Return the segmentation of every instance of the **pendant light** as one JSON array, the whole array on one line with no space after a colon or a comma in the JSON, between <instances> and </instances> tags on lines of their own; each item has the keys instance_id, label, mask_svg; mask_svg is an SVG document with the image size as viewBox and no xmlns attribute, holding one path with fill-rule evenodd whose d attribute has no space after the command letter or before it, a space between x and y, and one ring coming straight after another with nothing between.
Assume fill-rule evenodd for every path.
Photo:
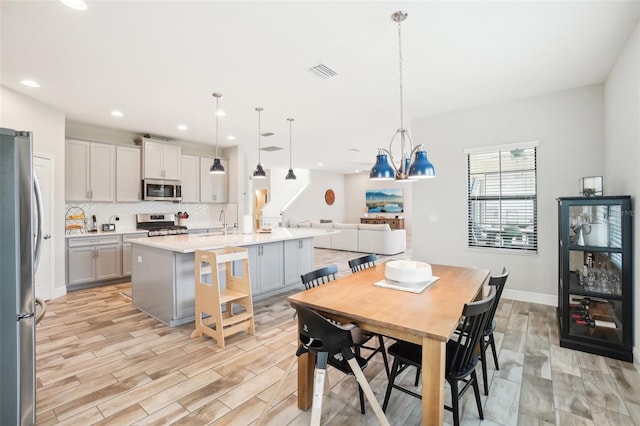
<instances>
[{"instance_id":1,"label":"pendant light","mask_svg":"<svg viewBox=\"0 0 640 426\"><path fill-rule=\"evenodd\" d=\"M398 24L399 56L399 77L400 99L400 127L396 132L392 138L388 150L383 148L378 148L376 162L370 172L370 180L388 180L409 181L416 179L421 179L435 177L435 170L433 164L428 160L426 152L422 143L414 148L412 140L408 132L404 127L403 116L402 53L401 22L407 18L407 13L403 11L397 11L391 15L391 19ZM393 156L391 152L393 143L398 133L400 136L400 157L399 166L396 166ZM410 164L411 158L415 153L415 158L412 164Z\"/></svg>"},{"instance_id":2,"label":"pendant light","mask_svg":"<svg viewBox=\"0 0 640 426\"><path fill-rule=\"evenodd\" d=\"M210 168L209 173L212 174L224 174L225 170L222 164L218 154L218 141L219 119L219 98L223 95L219 93L213 93L212 95L216 100L216 155L213 163Z\"/></svg>"},{"instance_id":3,"label":"pendant light","mask_svg":"<svg viewBox=\"0 0 640 426\"><path fill-rule=\"evenodd\" d=\"M252 176L257 179L262 179L266 178L266 174L262 167L261 160L261 123L260 118L263 108L259 107L254 108L258 113L258 155L259 157L257 166Z\"/></svg>"},{"instance_id":4,"label":"pendant light","mask_svg":"<svg viewBox=\"0 0 640 426\"><path fill-rule=\"evenodd\" d=\"M286 118L289 122L290 132L290 167L287 174L285 178L287 180L295 180L297 179L292 168L292 122L295 120L292 118Z\"/></svg>"}]
</instances>

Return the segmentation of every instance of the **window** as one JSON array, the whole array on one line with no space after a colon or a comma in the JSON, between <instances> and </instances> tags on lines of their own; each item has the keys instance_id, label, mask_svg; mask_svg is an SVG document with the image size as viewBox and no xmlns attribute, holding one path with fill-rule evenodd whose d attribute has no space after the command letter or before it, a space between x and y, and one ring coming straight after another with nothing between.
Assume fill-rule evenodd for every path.
<instances>
[{"instance_id":1,"label":"window","mask_svg":"<svg viewBox=\"0 0 640 426\"><path fill-rule=\"evenodd\" d=\"M537 141L489 148L466 150L468 187L468 247L498 248L512 250L537 252Z\"/></svg>"}]
</instances>

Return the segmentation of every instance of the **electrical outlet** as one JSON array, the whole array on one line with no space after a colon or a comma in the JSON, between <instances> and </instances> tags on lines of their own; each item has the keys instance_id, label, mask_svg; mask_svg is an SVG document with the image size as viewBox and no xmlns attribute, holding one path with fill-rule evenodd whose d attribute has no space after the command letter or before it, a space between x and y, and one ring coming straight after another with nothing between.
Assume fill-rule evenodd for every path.
<instances>
[{"instance_id":1,"label":"electrical outlet","mask_svg":"<svg viewBox=\"0 0 640 426\"><path fill-rule=\"evenodd\" d=\"M142 263L143 261L143 257L141 256L137 256L137 261L138 263Z\"/></svg>"}]
</instances>

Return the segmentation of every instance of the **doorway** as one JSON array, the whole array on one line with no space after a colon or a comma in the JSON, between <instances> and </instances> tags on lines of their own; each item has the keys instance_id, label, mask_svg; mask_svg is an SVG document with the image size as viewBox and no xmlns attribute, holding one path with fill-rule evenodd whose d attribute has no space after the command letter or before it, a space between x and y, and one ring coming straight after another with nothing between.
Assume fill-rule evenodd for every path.
<instances>
[{"instance_id":1,"label":"doorway","mask_svg":"<svg viewBox=\"0 0 640 426\"><path fill-rule=\"evenodd\" d=\"M263 220L263 214L262 210L268 201L268 189L256 189L254 199L254 217L255 229L257 230L262 228Z\"/></svg>"},{"instance_id":2,"label":"doorway","mask_svg":"<svg viewBox=\"0 0 640 426\"><path fill-rule=\"evenodd\" d=\"M43 228L42 233L43 237L41 250L40 259L35 275L35 296L45 301L51 299L53 284L53 278L55 275L55 265L53 261L52 250L52 235L51 226L53 214L51 197L52 191L52 185L53 163L51 158L40 154L34 154L33 159L33 169L38 181L40 187L43 207L42 217Z\"/></svg>"}]
</instances>

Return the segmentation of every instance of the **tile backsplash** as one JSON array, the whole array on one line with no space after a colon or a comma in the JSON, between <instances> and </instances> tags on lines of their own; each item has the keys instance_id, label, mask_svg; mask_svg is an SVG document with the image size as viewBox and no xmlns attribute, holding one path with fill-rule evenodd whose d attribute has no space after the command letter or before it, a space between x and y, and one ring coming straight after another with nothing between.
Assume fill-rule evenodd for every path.
<instances>
[{"instance_id":1,"label":"tile backsplash","mask_svg":"<svg viewBox=\"0 0 640 426\"><path fill-rule=\"evenodd\" d=\"M69 203L65 204L66 209L75 206L82 208L89 219L95 214L99 228L103 223L116 223L116 227L120 229L136 229L136 214L167 213L188 212L189 216L186 225L190 227L210 226L219 223L220 210L224 209L227 217L227 223L231 226L238 222L238 209L236 203L220 204L177 203L162 201L146 201L137 203ZM117 223L112 216L117 216L121 219ZM87 225L92 226L91 219Z\"/></svg>"}]
</instances>

